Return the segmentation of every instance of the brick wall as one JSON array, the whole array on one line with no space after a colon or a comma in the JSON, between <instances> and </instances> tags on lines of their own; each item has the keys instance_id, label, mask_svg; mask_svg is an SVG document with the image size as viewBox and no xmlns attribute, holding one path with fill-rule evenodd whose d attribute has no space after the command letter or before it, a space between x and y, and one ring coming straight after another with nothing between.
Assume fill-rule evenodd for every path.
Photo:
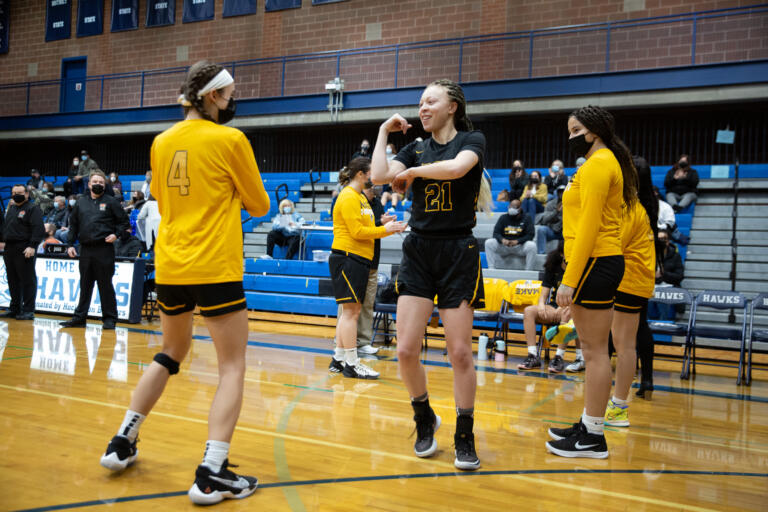
<instances>
[{"instance_id":1,"label":"brick wall","mask_svg":"<svg viewBox=\"0 0 768 512\"><path fill-rule=\"evenodd\" d=\"M72 10L72 39L45 43L45 2L15 2L11 14L10 53L0 56L0 84L60 78L62 57L88 56L88 76L185 66L204 58L222 62L468 36L484 35L587 23L622 20L751 5L755 0L645 0L645 10L624 13L624 0L355 0L316 7L304 0L302 8L265 14L262 0L256 15L222 19L223 0L216 0L216 20L182 24L182 0L176 1L176 24L170 27L144 28L146 1L140 1L139 30L110 34L112 0L104 0L105 34L76 39L76 4ZM613 29L610 37L611 60L608 69L616 71L690 64L691 22L669 24ZM696 63L702 63L768 58L768 14L698 21ZM533 77L605 71L606 32L601 30L576 34L544 35L534 38ZM529 37L464 45L461 62L462 81L520 78L529 76ZM459 46L432 47L400 51L397 86L418 86L438 77L458 78ZM396 54L391 51L342 58L341 74L349 91L393 86ZM336 75L336 60L332 58L286 63L285 94L323 93L322 84ZM276 96L281 93L282 63L239 67L236 74L240 97ZM140 79L126 78L104 81L103 109L139 106ZM144 105L172 104L182 74L146 76ZM50 86L31 93L30 108L36 112L57 111L59 98L49 99ZM0 107L0 116L23 112L27 92L13 89ZM99 108L101 82L87 82L86 109ZM381 39L366 40L367 24L380 24ZM177 61L178 47L186 47L188 59ZM28 64L37 64L36 76L28 76Z\"/></svg>"}]
</instances>

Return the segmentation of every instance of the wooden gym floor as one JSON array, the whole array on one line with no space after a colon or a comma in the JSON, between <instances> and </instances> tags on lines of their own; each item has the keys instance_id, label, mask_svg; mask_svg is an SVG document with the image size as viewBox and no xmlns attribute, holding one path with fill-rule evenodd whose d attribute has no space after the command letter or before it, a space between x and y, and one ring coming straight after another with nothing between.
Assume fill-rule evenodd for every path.
<instances>
[{"instance_id":1,"label":"wooden gym floor","mask_svg":"<svg viewBox=\"0 0 768 512\"><path fill-rule=\"evenodd\" d=\"M583 400L583 374L548 376L545 371L519 375L515 369L524 352L516 348L505 363L479 362L475 433L482 468L474 473L461 473L453 468L452 436L455 423L451 370L439 347L425 355L432 403L445 422L437 435L439 451L432 459L418 459L412 454L412 410L398 373L395 348L383 348L371 365L383 375L379 381L357 381L327 372L331 351L330 328L252 321L244 403L229 459L240 466L236 471L257 476L261 487L251 498L217 505L223 510L305 511L344 510L404 511L409 510L686 510L765 510L768 493L768 368L756 367L751 388L735 386L735 370L726 363L700 366L695 381L679 381L679 363L658 361L653 401L635 400L630 405L631 428L606 428L611 456L605 460L565 459L546 453L547 426L571 424L581 414ZM217 384L215 351L202 322L196 325L192 350L141 431L138 462L121 474L113 475L99 465L99 457L121 422L133 387L162 342L158 322L102 331L98 321L83 329L57 330L58 317L38 317L34 322L0 321L0 510L175 510L195 508L186 496L203 453L208 408Z\"/></svg>"}]
</instances>

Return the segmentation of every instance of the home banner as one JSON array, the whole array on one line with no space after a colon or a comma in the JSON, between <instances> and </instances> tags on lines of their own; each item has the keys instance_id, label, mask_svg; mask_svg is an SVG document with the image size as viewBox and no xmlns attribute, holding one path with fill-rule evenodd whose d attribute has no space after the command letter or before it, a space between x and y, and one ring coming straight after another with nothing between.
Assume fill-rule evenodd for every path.
<instances>
[{"instance_id":1,"label":"home banner","mask_svg":"<svg viewBox=\"0 0 768 512\"><path fill-rule=\"evenodd\" d=\"M138 28L138 0L113 0L112 7L112 18L111 31L114 32L129 30L133 30Z\"/></svg>"},{"instance_id":2,"label":"home banner","mask_svg":"<svg viewBox=\"0 0 768 512\"><path fill-rule=\"evenodd\" d=\"M46 5L46 41L52 41L71 38L71 0L47 0Z\"/></svg>"}]
</instances>

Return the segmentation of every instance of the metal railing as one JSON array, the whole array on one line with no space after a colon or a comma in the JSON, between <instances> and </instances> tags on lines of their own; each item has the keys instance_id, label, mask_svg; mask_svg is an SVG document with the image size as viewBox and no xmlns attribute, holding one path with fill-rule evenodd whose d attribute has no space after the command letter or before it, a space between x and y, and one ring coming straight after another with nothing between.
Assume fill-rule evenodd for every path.
<instances>
[{"instance_id":1,"label":"metal railing","mask_svg":"<svg viewBox=\"0 0 768 512\"><path fill-rule=\"evenodd\" d=\"M545 28L526 31L446 39L227 62L223 63L237 80L239 98L276 97L323 93L323 83L336 76L344 78L347 91L420 86L435 78L448 77L459 82L470 82L593 73L760 59L768 45L763 23L768 14L768 3L749 6L627 20ZM0 85L4 98L0 116L39 114L63 111L61 92L70 83L84 82L84 111L93 111L166 105L174 104L177 89L189 67L169 68L92 76L78 79L38 81ZM746 39L757 38L760 43L751 58L739 45L712 50L713 41L703 40L709 31L734 33ZM720 21L755 21L754 30L740 26L716 26ZM660 40L666 37L668 55L642 55L644 50L662 48ZM653 28L669 28L669 34L655 33Z\"/></svg>"}]
</instances>

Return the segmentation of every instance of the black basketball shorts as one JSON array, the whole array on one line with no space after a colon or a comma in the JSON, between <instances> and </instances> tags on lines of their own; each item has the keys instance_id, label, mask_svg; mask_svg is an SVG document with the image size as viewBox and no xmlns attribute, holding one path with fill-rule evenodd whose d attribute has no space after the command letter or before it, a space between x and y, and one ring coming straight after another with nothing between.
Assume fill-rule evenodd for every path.
<instances>
[{"instance_id":1,"label":"black basketball shorts","mask_svg":"<svg viewBox=\"0 0 768 512\"><path fill-rule=\"evenodd\" d=\"M350 303L357 303L361 304L364 302L371 265L371 261L367 259L355 254L337 250L332 250L329 260L329 268L335 297L337 304Z\"/></svg>"},{"instance_id":2,"label":"black basketball shorts","mask_svg":"<svg viewBox=\"0 0 768 512\"><path fill-rule=\"evenodd\" d=\"M589 309L612 309L618 287L623 277L624 271L624 259L622 255L591 258L588 259L585 269L578 283L573 296L573 303Z\"/></svg>"},{"instance_id":3,"label":"black basketball shorts","mask_svg":"<svg viewBox=\"0 0 768 512\"><path fill-rule=\"evenodd\" d=\"M242 281L232 282L192 285L172 285L156 284L157 300L160 311L170 316L177 315L194 310L197 305L202 316L210 317L219 316L246 308L246 300Z\"/></svg>"},{"instance_id":4,"label":"black basketball shorts","mask_svg":"<svg viewBox=\"0 0 768 512\"><path fill-rule=\"evenodd\" d=\"M643 308L648 304L648 299L635 295L626 293L618 290L616 293L614 304L614 310L632 314L639 314Z\"/></svg>"}]
</instances>

